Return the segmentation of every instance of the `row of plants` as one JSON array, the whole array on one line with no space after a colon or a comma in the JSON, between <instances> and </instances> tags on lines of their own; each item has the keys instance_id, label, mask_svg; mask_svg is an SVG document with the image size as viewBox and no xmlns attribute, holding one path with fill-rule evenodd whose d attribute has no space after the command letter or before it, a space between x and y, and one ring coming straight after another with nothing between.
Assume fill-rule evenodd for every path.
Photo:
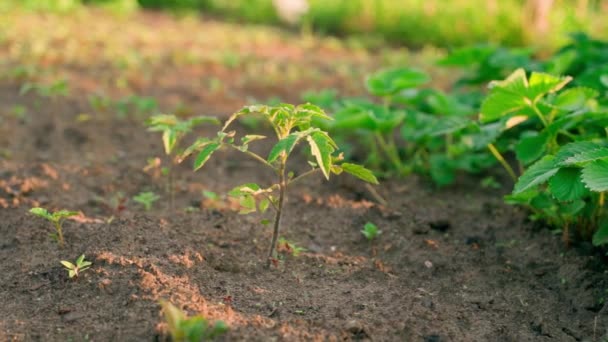
<instances>
[{"instance_id":1,"label":"row of plants","mask_svg":"<svg viewBox=\"0 0 608 342\"><path fill-rule=\"evenodd\" d=\"M430 1L414 0L403 1L383 0L334 0L329 2L322 0L308 0L309 11L299 25L306 26L324 34L365 36L374 40L381 40L413 47L429 45L442 47L465 46L482 40L513 46L523 46L534 41L531 25L525 26L532 20L521 20L533 12L526 1L515 0L501 1L456 1L448 2L437 0ZM240 21L276 25L282 22L272 0L66 0L58 1L36 0L5 0L8 6L18 5L36 9L53 10L70 10L82 4L107 6L124 12L140 8L179 11L200 11ZM543 36L543 44L555 45L566 31L578 30L604 32L605 26L601 4L595 1L582 4L565 1L555 1L549 20L550 34Z\"/></svg>"},{"instance_id":2,"label":"row of plants","mask_svg":"<svg viewBox=\"0 0 608 342\"><path fill-rule=\"evenodd\" d=\"M592 39L585 34L573 34L570 43L542 62L532 59L533 50L513 49L482 45L457 50L438 62L440 66L462 69L462 76L449 93L425 86L431 78L423 71L407 68L382 70L368 77L365 84L371 96L358 98L341 98L332 90L307 93L303 98L333 112L332 121L319 120L318 125L332 133L338 141L360 141L344 151L347 159L367 156L362 162L381 175L405 177L413 172L429 176L439 187L451 184L459 172L482 174L500 164L515 183L512 193L504 198L507 203L524 207L531 211L531 218L544 222L563 235L564 240L591 240L595 246L608 244L608 216L604 208L605 192L608 188L608 148L606 142L608 122L608 43ZM500 187L496 179L485 177L481 185ZM479 85L487 85L487 90Z\"/></svg>"}]
</instances>

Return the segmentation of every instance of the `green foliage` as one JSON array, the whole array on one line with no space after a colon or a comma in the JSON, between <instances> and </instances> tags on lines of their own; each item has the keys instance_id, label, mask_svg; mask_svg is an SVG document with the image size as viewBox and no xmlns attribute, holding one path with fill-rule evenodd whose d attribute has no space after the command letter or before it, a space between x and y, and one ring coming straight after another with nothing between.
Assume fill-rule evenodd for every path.
<instances>
[{"instance_id":1,"label":"green foliage","mask_svg":"<svg viewBox=\"0 0 608 342\"><path fill-rule=\"evenodd\" d=\"M148 119L146 123L150 131L162 132L163 146L167 155L171 155L181 139L195 127L204 123L219 124L218 118L203 116L196 117L185 120L181 120L174 115L160 114L159 115L155 115Z\"/></svg>"},{"instance_id":2,"label":"green foliage","mask_svg":"<svg viewBox=\"0 0 608 342\"><path fill-rule=\"evenodd\" d=\"M337 154L339 147L327 133L316 125L317 120L332 120L321 108L311 104L304 104L296 106L289 104L280 104L275 106L261 105L247 106L231 116L214 138L199 138L179 156L181 160L196 152L193 169L197 170L204 166L214 153L224 147L232 148L256 160L277 175L277 182L267 187L251 183L241 185L233 189L229 194L239 199L242 213L260 212L264 213L269 207L275 210L275 217L273 235L269 253L267 267L274 258L274 253L280 228L284 200L287 187L294 182L313 173L321 172L328 181L331 174L348 173L374 185L378 183L372 172L359 165L343 162L341 154ZM248 148L250 143L268 138L258 134L237 137L236 131L227 130L235 120L253 115L261 116L270 126L276 137L276 142L266 157L252 151ZM287 170L287 161L299 143L306 143L309 154L308 162L312 169L297 176Z\"/></svg>"},{"instance_id":3,"label":"green foliage","mask_svg":"<svg viewBox=\"0 0 608 342\"><path fill-rule=\"evenodd\" d=\"M82 255L76 259L75 263L72 263L68 261L61 261L61 263L64 267L68 273L69 278L79 277L80 273L88 269L93 264L90 262L85 260L85 256L84 254Z\"/></svg>"},{"instance_id":4,"label":"green foliage","mask_svg":"<svg viewBox=\"0 0 608 342\"><path fill-rule=\"evenodd\" d=\"M138 203L142 205L146 211L150 211L152 207L153 203L160 199L160 196L159 196L153 192L142 192L137 195L133 197L133 200Z\"/></svg>"},{"instance_id":5,"label":"green foliage","mask_svg":"<svg viewBox=\"0 0 608 342\"><path fill-rule=\"evenodd\" d=\"M29 212L37 216L45 219L52 223L55 229L55 233L49 235L58 242L61 247L65 244L63 234L62 225L64 220L72 216L76 216L80 213L74 211L60 210L52 213L43 208L37 207L29 209Z\"/></svg>"},{"instance_id":6,"label":"green foliage","mask_svg":"<svg viewBox=\"0 0 608 342\"><path fill-rule=\"evenodd\" d=\"M210 341L215 339L224 334L228 331L228 326L222 321L218 321L211 325L204 317L199 315L191 317L188 316L168 301L161 300L160 302L171 337L173 342L193 342Z\"/></svg>"},{"instance_id":7,"label":"green foliage","mask_svg":"<svg viewBox=\"0 0 608 342\"><path fill-rule=\"evenodd\" d=\"M369 241L373 241L374 240L382 233L375 224L371 223L372 222L367 222L364 226L364 227L361 231L361 232L365 238Z\"/></svg>"},{"instance_id":8,"label":"green foliage","mask_svg":"<svg viewBox=\"0 0 608 342\"><path fill-rule=\"evenodd\" d=\"M366 163L376 170L391 175L406 176L413 172L430 175L437 185L448 185L454 181L456 173L461 170L473 173L481 172L496 162L491 155L484 150L487 140L498 134L499 127L488 126L480 127L473 119L475 108L467 103L467 95L447 94L439 90L418 88L430 80L429 76L419 70L404 68L394 68L377 72L368 77L366 85L371 94L382 97L381 104L365 99L341 99L334 97L316 97L308 94L309 98L318 100L327 107L335 110L331 121L326 120L319 122L341 141L351 141L356 139L360 143L349 149L345 150L347 158L355 158L359 155L368 155Z\"/></svg>"}]
</instances>

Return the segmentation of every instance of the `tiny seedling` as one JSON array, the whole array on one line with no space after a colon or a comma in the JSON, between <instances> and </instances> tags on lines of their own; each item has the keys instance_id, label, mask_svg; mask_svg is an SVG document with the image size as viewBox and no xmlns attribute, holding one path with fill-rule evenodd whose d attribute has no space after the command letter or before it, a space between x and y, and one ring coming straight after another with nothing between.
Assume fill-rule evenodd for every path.
<instances>
[{"instance_id":1,"label":"tiny seedling","mask_svg":"<svg viewBox=\"0 0 608 342\"><path fill-rule=\"evenodd\" d=\"M80 273L88 269L93 264L89 261L85 261L85 255L83 254L73 263L64 260L60 262L65 268L68 273L69 278L79 277Z\"/></svg>"},{"instance_id":2,"label":"tiny seedling","mask_svg":"<svg viewBox=\"0 0 608 342\"><path fill-rule=\"evenodd\" d=\"M222 321L218 321L211 325L205 318L200 315L189 317L186 314L169 302L162 300L160 302L173 342L196 342L212 340L226 333L228 329L227 325Z\"/></svg>"},{"instance_id":3,"label":"tiny seedling","mask_svg":"<svg viewBox=\"0 0 608 342\"><path fill-rule=\"evenodd\" d=\"M159 196L152 192L141 192L141 193L133 197L133 200L140 204L144 206L145 211L150 211L152 207L153 203L160 199L160 196Z\"/></svg>"},{"instance_id":4,"label":"tiny seedling","mask_svg":"<svg viewBox=\"0 0 608 342\"><path fill-rule=\"evenodd\" d=\"M56 231L55 233L51 233L50 236L58 242L60 246L64 246L64 240L62 228L62 225L65 219L79 214L78 212L72 211L62 210L51 213L45 209L38 207L34 207L36 208L31 208L29 212L37 216L44 218L53 224Z\"/></svg>"},{"instance_id":5,"label":"tiny seedling","mask_svg":"<svg viewBox=\"0 0 608 342\"><path fill-rule=\"evenodd\" d=\"M378 237L382 232L380 231L376 225L370 222L367 222L364 226L364 227L361 231L361 232L365 237L368 241L372 241Z\"/></svg>"},{"instance_id":6,"label":"tiny seedling","mask_svg":"<svg viewBox=\"0 0 608 342\"><path fill-rule=\"evenodd\" d=\"M182 138L196 126L206 123L220 124L216 118L202 116L196 117L186 120L181 120L173 115L162 114L153 116L146 122L150 131L158 132L162 132L162 139L165 153L169 161L168 166L165 170L168 177L167 184L167 189L170 199L170 210L173 211L174 203L174 178L173 174L174 156L174 152Z\"/></svg>"},{"instance_id":7,"label":"tiny seedling","mask_svg":"<svg viewBox=\"0 0 608 342\"><path fill-rule=\"evenodd\" d=\"M345 172L373 184L378 184L377 179L371 171L359 165L343 162L342 154L336 155L337 145L327 132L314 126L314 119L332 120L322 109L311 104L305 104L296 106L289 104L282 104L275 106L259 105L247 106L231 116L214 138L200 138L187 148L181 156L181 160L198 150L193 169L198 170L208 161L212 154L224 146L235 149L256 160L266 168L274 172L277 178L275 183L265 188L253 183L240 185L231 191L230 195L239 199L242 213L263 212L272 207L275 211L272 240L269 250L266 267L269 267L275 258L275 250L280 229L287 189L290 184L314 173L321 172L328 181L331 173L338 175ZM249 144L254 141L265 139L263 135L245 135L240 138L240 143L235 141L236 132L227 130L237 118L252 116L250 115L260 115L270 124L278 141L265 158L249 149ZM296 176L287 170L287 162L296 145L301 142L307 142L310 154L309 164L311 169Z\"/></svg>"},{"instance_id":8,"label":"tiny seedling","mask_svg":"<svg viewBox=\"0 0 608 342\"><path fill-rule=\"evenodd\" d=\"M286 252L290 254L294 257L298 257L301 253L306 251L306 249L302 247L298 246L294 243L289 241L282 237L278 240L279 249Z\"/></svg>"}]
</instances>

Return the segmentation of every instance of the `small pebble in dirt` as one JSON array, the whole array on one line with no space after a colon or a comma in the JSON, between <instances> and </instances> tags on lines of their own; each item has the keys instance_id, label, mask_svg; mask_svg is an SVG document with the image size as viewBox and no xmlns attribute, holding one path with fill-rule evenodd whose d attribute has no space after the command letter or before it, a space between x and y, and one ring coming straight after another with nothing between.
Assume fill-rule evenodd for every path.
<instances>
[{"instance_id":1,"label":"small pebble in dirt","mask_svg":"<svg viewBox=\"0 0 608 342\"><path fill-rule=\"evenodd\" d=\"M452 227L449 221L445 220L436 220L438 221L429 222L429 226L434 230L436 230L440 232L445 232Z\"/></svg>"},{"instance_id":2,"label":"small pebble in dirt","mask_svg":"<svg viewBox=\"0 0 608 342\"><path fill-rule=\"evenodd\" d=\"M431 261L427 260L424 263L425 266L430 269L431 268L433 267L433 263Z\"/></svg>"}]
</instances>

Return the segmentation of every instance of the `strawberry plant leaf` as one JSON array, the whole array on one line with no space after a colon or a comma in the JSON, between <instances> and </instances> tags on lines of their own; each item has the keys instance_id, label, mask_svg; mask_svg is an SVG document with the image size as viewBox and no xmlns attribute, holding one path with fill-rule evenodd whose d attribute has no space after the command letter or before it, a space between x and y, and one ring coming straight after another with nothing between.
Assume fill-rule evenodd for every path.
<instances>
[{"instance_id":1,"label":"strawberry plant leaf","mask_svg":"<svg viewBox=\"0 0 608 342\"><path fill-rule=\"evenodd\" d=\"M201 168L208 160L213 153L221 147L221 144L217 142L212 142L204 146L197 156L194 163L194 169L195 171Z\"/></svg>"},{"instance_id":2,"label":"strawberry plant leaf","mask_svg":"<svg viewBox=\"0 0 608 342\"><path fill-rule=\"evenodd\" d=\"M342 163L340 166L344 172L348 173L360 179L372 184L379 184L377 179L372 171L360 165L348 163Z\"/></svg>"},{"instance_id":3,"label":"strawberry plant leaf","mask_svg":"<svg viewBox=\"0 0 608 342\"><path fill-rule=\"evenodd\" d=\"M590 190L598 192L602 192L608 190L608 161L604 160L597 160L590 163L585 166L582 171L582 180L585 184Z\"/></svg>"},{"instance_id":4,"label":"strawberry plant leaf","mask_svg":"<svg viewBox=\"0 0 608 342\"><path fill-rule=\"evenodd\" d=\"M332 139L324 132L314 132L307 137L310 147L312 155L314 156L316 160L318 165L325 177L325 178L329 180L332 162L332 155L336 148L336 145Z\"/></svg>"},{"instance_id":5,"label":"strawberry plant leaf","mask_svg":"<svg viewBox=\"0 0 608 342\"><path fill-rule=\"evenodd\" d=\"M414 88L426 83L430 80L429 76L423 72L418 70L407 68L395 68L393 69L382 70L373 74L367 79L366 86L368 91L372 94L378 96L389 96L394 95L403 90L410 88Z\"/></svg>"},{"instance_id":6,"label":"strawberry plant leaf","mask_svg":"<svg viewBox=\"0 0 608 342\"><path fill-rule=\"evenodd\" d=\"M529 167L519 178L513 190L513 194L517 194L527 190L535 186L543 183L556 174L559 169L560 168L555 165L554 156L546 156L541 159Z\"/></svg>"},{"instance_id":7,"label":"strawberry plant leaf","mask_svg":"<svg viewBox=\"0 0 608 342\"><path fill-rule=\"evenodd\" d=\"M431 127L427 133L430 136L437 136L444 135L456 132L473 125L472 121L466 117L450 116L438 118L437 122Z\"/></svg>"},{"instance_id":8,"label":"strawberry plant leaf","mask_svg":"<svg viewBox=\"0 0 608 342\"><path fill-rule=\"evenodd\" d=\"M595 246L600 246L604 245L608 243L608 220L604 220L600 225L596 232L594 234L592 240L592 244Z\"/></svg>"},{"instance_id":9,"label":"strawberry plant leaf","mask_svg":"<svg viewBox=\"0 0 608 342\"><path fill-rule=\"evenodd\" d=\"M551 75L546 73L532 72L528 82L529 86L526 92L526 97L534 103L541 97L549 93L555 92L559 90L572 80L572 77L567 76L565 77L559 77Z\"/></svg>"},{"instance_id":10,"label":"strawberry plant leaf","mask_svg":"<svg viewBox=\"0 0 608 342\"><path fill-rule=\"evenodd\" d=\"M594 89L583 87L575 87L563 91L555 98L554 105L559 108L566 111L570 112L583 109L589 106L589 102L600 94Z\"/></svg>"},{"instance_id":11,"label":"strawberry plant leaf","mask_svg":"<svg viewBox=\"0 0 608 342\"><path fill-rule=\"evenodd\" d=\"M548 138L547 134L537 134L535 135L531 135L525 136L519 140L515 148L517 159L526 165L531 163L535 161L542 156L546 149Z\"/></svg>"},{"instance_id":12,"label":"strawberry plant leaf","mask_svg":"<svg viewBox=\"0 0 608 342\"><path fill-rule=\"evenodd\" d=\"M588 189L584 185L581 179L581 173L579 168L561 168L549 181L549 188L553 196L560 201L571 201L579 199L589 193Z\"/></svg>"},{"instance_id":13,"label":"strawberry plant leaf","mask_svg":"<svg viewBox=\"0 0 608 342\"><path fill-rule=\"evenodd\" d=\"M555 154L555 162L557 166L562 166L566 165L565 161L574 156L583 153L597 149L603 147L599 144L594 142L588 141L581 141L567 144L561 147L559 151Z\"/></svg>"},{"instance_id":14,"label":"strawberry plant leaf","mask_svg":"<svg viewBox=\"0 0 608 342\"><path fill-rule=\"evenodd\" d=\"M455 168L453 162L446 156L442 154L435 154L431 156L429 161L430 165L430 174L435 183L440 186L444 186L453 183L455 176Z\"/></svg>"},{"instance_id":15,"label":"strawberry plant leaf","mask_svg":"<svg viewBox=\"0 0 608 342\"><path fill-rule=\"evenodd\" d=\"M581 152L566 159L563 163L563 165L583 164L597 160L602 159L608 159L608 148L604 147L600 147L598 148L592 149Z\"/></svg>"}]
</instances>

